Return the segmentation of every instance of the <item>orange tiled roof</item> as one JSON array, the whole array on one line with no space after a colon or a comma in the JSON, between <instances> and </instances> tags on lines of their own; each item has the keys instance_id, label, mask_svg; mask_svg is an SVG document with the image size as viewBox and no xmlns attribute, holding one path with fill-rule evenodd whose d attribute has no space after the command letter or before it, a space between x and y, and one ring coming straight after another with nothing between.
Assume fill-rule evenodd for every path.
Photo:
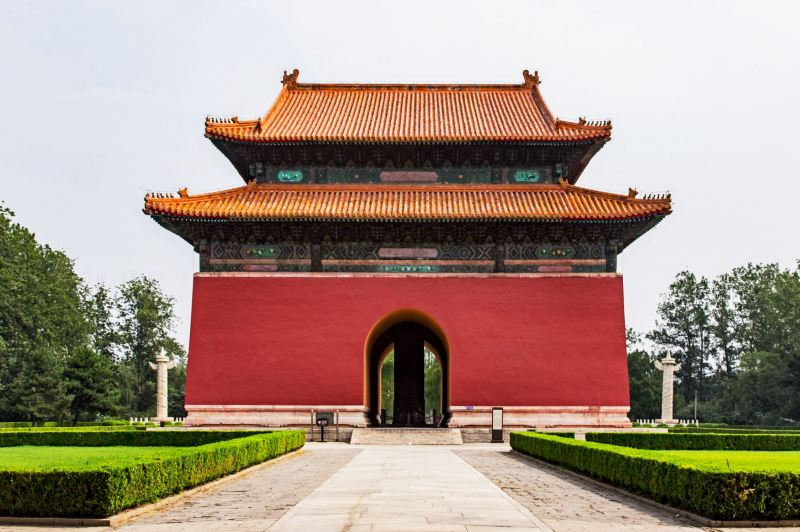
<instances>
[{"instance_id":1,"label":"orange tiled roof","mask_svg":"<svg viewBox=\"0 0 800 532\"><path fill-rule=\"evenodd\" d=\"M189 196L183 189L180 197L166 197L162 195L145 196L145 214L196 219L215 219L275 221L301 220L320 221L490 221L623 220L670 214L671 202L669 195L637 199L633 190L627 196L600 192L578 187L563 182L558 185L379 185L348 184L338 185L249 185L219 192Z\"/></svg>"},{"instance_id":2,"label":"orange tiled roof","mask_svg":"<svg viewBox=\"0 0 800 532\"><path fill-rule=\"evenodd\" d=\"M295 70L290 74L284 73L283 88L270 110L259 120L239 121L238 117L206 120L206 136L213 139L250 142L374 142L405 143L409 142L556 141L609 140L611 132L611 122L567 122L553 118L540 93L538 73L531 75L524 70L524 83L503 85L430 85L322 84L302 84L297 82L299 72Z\"/></svg>"}]
</instances>

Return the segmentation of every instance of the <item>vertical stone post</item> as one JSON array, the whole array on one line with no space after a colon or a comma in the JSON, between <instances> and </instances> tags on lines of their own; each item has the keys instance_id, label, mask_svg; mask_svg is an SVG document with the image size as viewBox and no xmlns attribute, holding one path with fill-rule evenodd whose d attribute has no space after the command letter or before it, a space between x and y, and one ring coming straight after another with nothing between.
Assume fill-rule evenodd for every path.
<instances>
[{"instance_id":1,"label":"vertical stone post","mask_svg":"<svg viewBox=\"0 0 800 532\"><path fill-rule=\"evenodd\" d=\"M661 418L657 420L657 423L662 423L672 425L676 423L673 417L673 407L674 395L673 391L674 385L674 372L680 369L680 365L676 364L676 360L667 354L660 362L656 362L656 368L663 372L662 379L662 405Z\"/></svg>"},{"instance_id":2,"label":"vertical stone post","mask_svg":"<svg viewBox=\"0 0 800 532\"><path fill-rule=\"evenodd\" d=\"M163 348L161 352L156 358L156 363L149 363L150 367L157 371L157 385L156 396L157 394L156 417L152 419L154 422L172 421L168 416L168 369L172 369L176 366L175 362L170 360L166 355Z\"/></svg>"}]
</instances>

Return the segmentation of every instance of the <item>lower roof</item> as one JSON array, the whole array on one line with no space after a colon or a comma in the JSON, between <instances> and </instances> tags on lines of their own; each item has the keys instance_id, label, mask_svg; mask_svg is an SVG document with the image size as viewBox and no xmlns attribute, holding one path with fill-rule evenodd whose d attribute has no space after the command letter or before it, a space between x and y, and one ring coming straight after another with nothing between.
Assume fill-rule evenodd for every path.
<instances>
[{"instance_id":1,"label":"lower roof","mask_svg":"<svg viewBox=\"0 0 800 532\"><path fill-rule=\"evenodd\" d=\"M670 195L638 198L633 190L627 195L610 194L562 183L547 185L385 185L363 184L310 184L296 185L251 183L246 186L206 194L190 195L183 188L177 197L153 193L145 196L144 213L153 216L162 216L200 221L340 221L373 222L398 221L413 222L436 221L611 221L638 220L671 213Z\"/></svg>"}]
</instances>

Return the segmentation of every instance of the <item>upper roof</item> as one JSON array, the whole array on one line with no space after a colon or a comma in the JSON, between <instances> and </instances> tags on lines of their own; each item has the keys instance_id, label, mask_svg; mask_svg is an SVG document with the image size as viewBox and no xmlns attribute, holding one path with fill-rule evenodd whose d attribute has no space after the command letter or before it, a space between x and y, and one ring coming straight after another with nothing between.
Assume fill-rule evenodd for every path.
<instances>
[{"instance_id":1,"label":"upper roof","mask_svg":"<svg viewBox=\"0 0 800 532\"><path fill-rule=\"evenodd\" d=\"M190 196L183 188L177 197L150 194L145 197L145 213L204 221L230 220L249 221L564 221L619 221L644 219L671 213L670 195L637 198L634 189L627 195L612 194L573 186L563 181L557 185L386 185L379 187L357 184L298 185L252 184L224 191Z\"/></svg>"},{"instance_id":2,"label":"upper roof","mask_svg":"<svg viewBox=\"0 0 800 532\"><path fill-rule=\"evenodd\" d=\"M269 111L261 119L241 121L236 117L228 119L206 118L206 136L213 139L262 143L295 142L457 143L468 142L568 142L593 140L604 141L610 138L611 122L567 122L554 118L540 94L538 73L523 72L524 83L500 85L406 84L312 84L298 83L299 71L295 69L291 74L284 73L282 90Z\"/></svg>"}]
</instances>

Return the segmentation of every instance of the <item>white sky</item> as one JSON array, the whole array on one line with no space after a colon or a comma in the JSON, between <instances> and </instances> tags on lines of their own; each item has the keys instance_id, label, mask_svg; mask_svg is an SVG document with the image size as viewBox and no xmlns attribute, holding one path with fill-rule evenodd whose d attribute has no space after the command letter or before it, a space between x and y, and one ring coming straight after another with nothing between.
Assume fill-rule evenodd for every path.
<instances>
[{"instance_id":1,"label":"white sky","mask_svg":"<svg viewBox=\"0 0 800 532\"><path fill-rule=\"evenodd\" d=\"M204 192L238 186L243 182L228 161L202 136L205 115L255 117L265 112L279 91L282 70L299 67L301 82L521 82L523 69L540 70L543 94L555 115L565 118L613 119L613 138L587 168L578 184L609 191L672 192L675 212L621 255L619 265L625 276L627 324L643 331L652 326L658 297L681 268L712 276L749 261L776 261L790 267L800 255L797 226L800 59L800 2L595 2L538 1L502 2L165 2L161 1L87 2L1 0L0 9L0 99L4 123L0 135L0 198L44 241L75 258L78 271L88 282L119 283L141 273L157 278L177 302L180 340L188 341L192 275L199 261L189 245L142 214L143 196L147 190Z\"/></svg>"}]
</instances>

